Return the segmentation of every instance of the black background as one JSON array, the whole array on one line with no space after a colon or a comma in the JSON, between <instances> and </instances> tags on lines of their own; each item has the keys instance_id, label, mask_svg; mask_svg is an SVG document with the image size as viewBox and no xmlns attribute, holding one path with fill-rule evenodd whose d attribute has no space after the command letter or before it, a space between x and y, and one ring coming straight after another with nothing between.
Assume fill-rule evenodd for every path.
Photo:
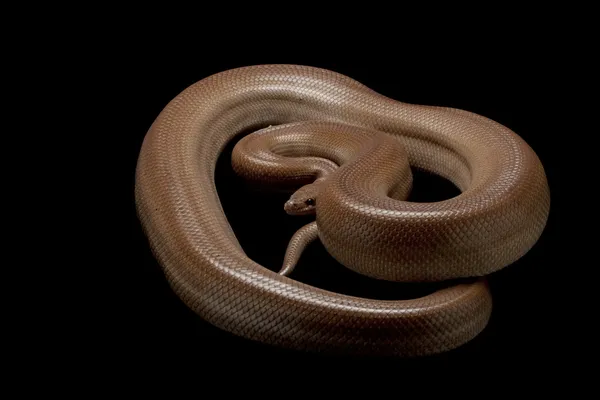
<instances>
[{"instance_id":1,"label":"black background","mask_svg":"<svg viewBox=\"0 0 600 400\"><path fill-rule=\"evenodd\" d=\"M232 47L230 43L183 52L156 44L139 47L133 42L106 67L120 79L110 87L112 105L107 111L118 118L108 135L122 160L105 160L118 173L110 184L109 202L119 213L118 226L113 226L105 241L117 244L118 254L101 270L113 278L105 296L109 305L105 337L115 364L129 363L167 369L171 365L204 363L252 368L257 360L267 364L275 375L281 363L302 361L317 365L368 368L382 363L402 367L450 365L466 362L472 365L497 365L504 362L535 366L552 365L562 350L554 316L560 305L560 293L555 290L563 248L559 232L561 203L560 154L551 118L553 86L548 85L547 54L543 50L525 52L512 46L446 48L437 44L401 53L370 51L367 43L343 50L322 42L318 50L311 46L289 45L285 50L254 42ZM330 69L353 78L382 94L403 102L454 107L472 111L502 123L522 136L537 153L545 167L552 195L551 213L546 229L536 246L521 260L489 277L494 303L493 315L487 328L473 341L449 353L416 359L362 358L296 352L254 343L214 328L185 307L171 291L151 253L136 216L133 194L135 166L142 140L152 122L170 100L189 85L214 73L236 67L268 63L302 64ZM230 171L226 151L217 170L217 186L226 214L248 256L273 271L279 268L287 242L294 231L311 218L286 216L282 209L285 196L252 192ZM308 249L292 277L313 285L342 293L382 299L409 298L430 292L440 285L412 285L376 281L350 272L333 261L318 242ZM432 201L454 196L458 191L451 184L437 177L416 173L413 200Z\"/></svg>"}]
</instances>

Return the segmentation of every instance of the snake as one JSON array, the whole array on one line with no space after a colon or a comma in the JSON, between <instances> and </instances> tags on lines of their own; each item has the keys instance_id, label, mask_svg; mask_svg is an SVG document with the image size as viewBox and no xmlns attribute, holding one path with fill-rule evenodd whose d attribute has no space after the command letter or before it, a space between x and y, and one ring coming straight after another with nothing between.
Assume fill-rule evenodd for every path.
<instances>
[{"instance_id":1,"label":"snake","mask_svg":"<svg viewBox=\"0 0 600 400\"><path fill-rule=\"evenodd\" d=\"M487 276L517 261L533 247L545 228L550 209L550 193L543 165L533 149L517 134L505 126L479 114L456 108L405 103L382 95L346 75L313 66L276 64L246 66L215 73L184 89L164 107L143 138L135 173L135 208L148 243L169 284L181 301L202 319L220 329L254 342L297 351L366 355L423 356L449 351L470 342L486 328L492 312L492 298ZM281 213L315 215L315 220L299 230L290 240L281 271L272 271L249 258L238 241L221 204L215 183L216 164L228 143L241 136L231 155L231 167L246 180L263 187L273 186L291 193ZM378 300L336 293L294 280L289 276L309 242L318 239L332 257L347 268L374 279L407 282L455 281L449 286L412 300ZM461 192L452 198L431 202L408 202L414 168L428 171L452 182ZM255 226L257 236L269 226Z\"/></svg>"}]
</instances>

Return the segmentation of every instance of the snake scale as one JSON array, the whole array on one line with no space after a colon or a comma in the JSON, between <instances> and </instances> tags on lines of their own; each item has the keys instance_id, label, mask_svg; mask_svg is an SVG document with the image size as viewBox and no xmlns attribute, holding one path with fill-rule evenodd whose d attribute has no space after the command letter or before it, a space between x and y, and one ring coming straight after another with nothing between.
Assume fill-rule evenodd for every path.
<instances>
[{"instance_id":1,"label":"snake scale","mask_svg":"<svg viewBox=\"0 0 600 400\"><path fill-rule=\"evenodd\" d=\"M539 158L521 137L502 125L480 115L458 109L409 104L390 99L341 74L313 67L292 65L258 65L227 70L210 76L185 89L164 108L145 136L138 159L135 189L137 212L153 252L172 287L186 305L211 324L245 338L291 349L340 353L412 356L444 352L468 342L484 329L491 314L492 300L485 276L516 261L534 245L545 227L550 207L550 196L546 176ZM289 213L314 213L317 221L302 228L290 243L281 274L270 270L247 258L228 222L217 194L214 179L216 162L227 143L241 133L256 130L238 143L232 155L233 168L250 181L297 190L284 206ZM481 277L416 299L391 301L353 297L316 288L286 277L306 244L317 237L332 256L349 269L374 278L398 281L434 281L465 277ZM411 187L411 167L425 169L452 181L462 191L458 196L438 202L418 203L405 201Z\"/></svg>"}]
</instances>

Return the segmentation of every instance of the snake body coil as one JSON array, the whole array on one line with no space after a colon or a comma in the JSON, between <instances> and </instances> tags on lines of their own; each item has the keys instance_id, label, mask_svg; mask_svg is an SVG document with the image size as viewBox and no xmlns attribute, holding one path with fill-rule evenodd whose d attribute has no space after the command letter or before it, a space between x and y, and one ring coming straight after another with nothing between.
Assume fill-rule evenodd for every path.
<instances>
[{"instance_id":1,"label":"snake body coil","mask_svg":"<svg viewBox=\"0 0 600 400\"><path fill-rule=\"evenodd\" d=\"M551 201L543 167L533 150L511 130L482 116L456 109L406 104L384 97L348 77L317 68L286 65L267 65L241 68L213 75L189 87L167 105L147 133L138 161L135 190L138 213L153 250L175 292L193 310L213 325L247 338L288 348L370 354L424 355L452 349L475 337L486 326L491 310L491 296L484 280L457 285L415 300L381 301L341 295L306 285L269 270L250 260L241 248L221 208L213 179L217 158L227 143L242 131L276 125L253 135L267 151L244 154L242 145L234 156L239 172L256 181L275 180L276 175L291 177L303 184L327 174L315 204L319 237L332 256L349 268L375 278L403 281L430 281L489 274L515 261L533 246L544 229ZM410 164L450 179L462 192L452 199L431 203L404 202L410 188ZM303 157L310 174L290 162L290 155Z\"/></svg>"}]
</instances>

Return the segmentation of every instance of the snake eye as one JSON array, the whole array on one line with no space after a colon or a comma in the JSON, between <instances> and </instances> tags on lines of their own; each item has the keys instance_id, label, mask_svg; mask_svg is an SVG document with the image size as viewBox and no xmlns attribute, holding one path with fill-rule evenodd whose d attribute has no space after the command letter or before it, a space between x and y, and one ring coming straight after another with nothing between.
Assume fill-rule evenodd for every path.
<instances>
[{"instance_id":1,"label":"snake eye","mask_svg":"<svg viewBox=\"0 0 600 400\"><path fill-rule=\"evenodd\" d=\"M306 205L311 206L315 205L315 199L311 198L310 198L305 201L305 203Z\"/></svg>"}]
</instances>

